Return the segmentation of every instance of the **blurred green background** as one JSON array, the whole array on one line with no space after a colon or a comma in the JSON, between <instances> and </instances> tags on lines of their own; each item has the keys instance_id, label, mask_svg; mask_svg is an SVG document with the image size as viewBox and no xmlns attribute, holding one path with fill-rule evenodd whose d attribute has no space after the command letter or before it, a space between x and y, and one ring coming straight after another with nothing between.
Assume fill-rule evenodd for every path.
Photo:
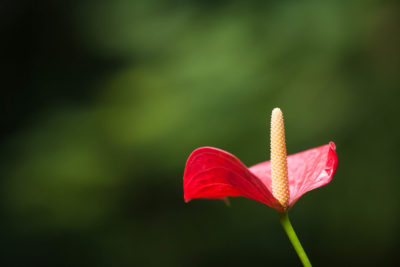
<instances>
[{"instance_id":1,"label":"blurred green background","mask_svg":"<svg viewBox=\"0 0 400 267\"><path fill-rule=\"evenodd\" d=\"M400 75L400 6L398 1L110 1L6 1L0 4L2 97L0 242L2 266L299 266L299 261L280 225L275 211L257 202L242 198L232 198L230 209L219 201L194 200L188 204L183 203L182 179L185 162L192 150L205 145L218 147L233 153L248 166L269 159L268 118L273 107L280 107L285 114L288 150L290 154L335 141L339 158L339 168L331 184L303 196L291 211L292 222L312 262L317 266L397 266L400 246L400 181L398 172Z\"/></svg>"}]
</instances>

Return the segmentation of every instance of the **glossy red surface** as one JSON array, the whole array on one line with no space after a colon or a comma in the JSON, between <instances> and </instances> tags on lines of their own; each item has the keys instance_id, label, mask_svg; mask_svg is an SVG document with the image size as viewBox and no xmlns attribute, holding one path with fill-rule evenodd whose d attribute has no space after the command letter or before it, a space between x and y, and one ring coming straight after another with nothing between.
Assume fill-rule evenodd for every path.
<instances>
[{"instance_id":1,"label":"glossy red surface","mask_svg":"<svg viewBox=\"0 0 400 267\"><path fill-rule=\"evenodd\" d=\"M201 147L192 152L187 161L183 180L184 198L186 202L196 198L209 198L213 199L242 196L255 200L278 210L284 209L273 196L271 189L271 180L270 161L260 163L248 168L237 158L233 155L225 151L211 147ZM332 141L330 144L311 149L295 154L288 156L287 160L288 164L288 168L290 197L289 207L291 207L302 195L311 190L325 185L330 182L336 170L338 163L337 155L335 151L335 146Z\"/></svg>"}]
</instances>

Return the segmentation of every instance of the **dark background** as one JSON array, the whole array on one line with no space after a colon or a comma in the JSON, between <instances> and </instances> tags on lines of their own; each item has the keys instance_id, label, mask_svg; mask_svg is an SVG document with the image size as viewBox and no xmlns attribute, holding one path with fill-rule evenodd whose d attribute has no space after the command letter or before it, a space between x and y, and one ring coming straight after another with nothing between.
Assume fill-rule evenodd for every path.
<instances>
[{"instance_id":1,"label":"dark background","mask_svg":"<svg viewBox=\"0 0 400 267\"><path fill-rule=\"evenodd\" d=\"M203 145L215 146L233 153L248 165L269 159L268 120L270 111L277 106L284 111L289 154L335 141L339 158L339 168L330 185L304 195L291 210L292 222L312 262L317 266L397 266L400 246L399 169L400 5L396 1L124 1L4 1L0 2L1 116L0 234L2 266L298 266L299 261L279 224L276 212L268 207L245 198L232 198L230 209L219 201L194 200L188 204L183 203L182 178L185 161L193 149Z\"/></svg>"}]
</instances>

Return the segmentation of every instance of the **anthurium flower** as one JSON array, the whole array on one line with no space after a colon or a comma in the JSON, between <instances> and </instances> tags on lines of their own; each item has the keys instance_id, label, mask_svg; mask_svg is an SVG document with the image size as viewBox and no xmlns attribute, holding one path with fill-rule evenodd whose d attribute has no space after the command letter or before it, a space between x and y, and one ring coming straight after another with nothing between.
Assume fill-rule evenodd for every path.
<instances>
[{"instance_id":1,"label":"anthurium flower","mask_svg":"<svg viewBox=\"0 0 400 267\"><path fill-rule=\"evenodd\" d=\"M281 203L272 193L271 168L271 161L262 162L248 168L235 156L227 152L217 148L209 147L201 147L192 152L187 161L183 178L184 198L186 202L198 198L216 198L216 199L241 196L255 200L278 210L282 210L290 208L302 195L311 190L328 184L331 180L337 168L338 162L334 142L328 144L288 156L287 158L289 193L288 202L286 205Z\"/></svg>"},{"instance_id":2,"label":"anthurium flower","mask_svg":"<svg viewBox=\"0 0 400 267\"><path fill-rule=\"evenodd\" d=\"M331 142L325 145L307 150L287 157L284 124L282 111L276 107L271 114L271 161L262 162L248 168L235 156L218 148L208 147L201 147L192 152L187 160L183 180L184 198L186 202L196 198L206 198L223 199L240 196L255 200L276 209L279 214L280 221L291 242L304 266L312 266L295 233L288 216L288 211L299 198L308 191L325 185L330 182L336 170L338 163L335 144Z\"/></svg>"},{"instance_id":3,"label":"anthurium flower","mask_svg":"<svg viewBox=\"0 0 400 267\"><path fill-rule=\"evenodd\" d=\"M235 197L240 196L252 199L279 210L285 209L276 198L272 195L271 180L271 161L265 161L248 168L237 158L233 155L220 149L211 147L202 147L195 150L190 156L186 164L184 176L184 198L186 202L198 198L216 198ZM311 190L325 185L330 182L338 164L334 142L328 144L301 152L287 157L289 190L290 194L288 206L291 207L302 195Z\"/></svg>"}]
</instances>

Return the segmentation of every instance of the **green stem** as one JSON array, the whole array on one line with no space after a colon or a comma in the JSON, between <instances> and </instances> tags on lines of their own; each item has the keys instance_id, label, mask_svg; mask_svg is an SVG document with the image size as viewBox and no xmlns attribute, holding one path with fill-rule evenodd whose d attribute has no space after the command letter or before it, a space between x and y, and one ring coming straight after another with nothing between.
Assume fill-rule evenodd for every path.
<instances>
[{"instance_id":1,"label":"green stem","mask_svg":"<svg viewBox=\"0 0 400 267\"><path fill-rule=\"evenodd\" d=\"M300 242L291 224L289 219L288 212L286 211L284 212L279 212L279 216L281 224L283 227L290 240L300 259L304 267L310 267L312 266Z\"/></svg>"}]
</instances>

